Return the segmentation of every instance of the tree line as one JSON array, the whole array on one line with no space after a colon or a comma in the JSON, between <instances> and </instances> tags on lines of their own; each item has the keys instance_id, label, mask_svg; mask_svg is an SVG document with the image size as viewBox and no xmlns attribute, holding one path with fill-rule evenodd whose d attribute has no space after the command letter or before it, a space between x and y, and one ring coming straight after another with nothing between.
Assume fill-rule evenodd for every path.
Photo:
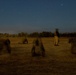
<instances>
[{"instance_id":1,"label":"tree line","mask_svg":"<svg viewBox=\"0 0 76 75\"><path fill-rule=\"evenodd\" d=\"M2 36L7 37L54 37L54 33L45 31L41 32L40 33L38 32L34 32L29 34L25 32L21 32L16 34L2 33L0 33L0 37L4 37ZM76 37L76 32L69 33L65 32L67 33L60 33L60 37Z\"/></svg>"}]
</instances>

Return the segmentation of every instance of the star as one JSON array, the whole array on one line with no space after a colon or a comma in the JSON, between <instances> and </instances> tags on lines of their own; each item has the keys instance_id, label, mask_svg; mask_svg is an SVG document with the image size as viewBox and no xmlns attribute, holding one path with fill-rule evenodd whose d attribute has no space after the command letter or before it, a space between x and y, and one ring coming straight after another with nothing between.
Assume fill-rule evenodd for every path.
<instances>
[{"instance_id":1,"label":"star","mask_svg":"<svg viewBox=\"0 0 76 75\"><path fill-rule=\"evenodd\" d=\"M63 6L63 2L62 4L59 5Z\"/></svg>"}]
</instances>

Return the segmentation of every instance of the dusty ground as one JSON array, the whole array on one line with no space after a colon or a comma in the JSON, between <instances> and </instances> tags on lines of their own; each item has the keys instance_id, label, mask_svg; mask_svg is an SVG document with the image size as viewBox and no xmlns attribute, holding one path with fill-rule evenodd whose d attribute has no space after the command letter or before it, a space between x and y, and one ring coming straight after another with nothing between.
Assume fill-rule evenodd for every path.
<instances>
[{"instance_id":1,"label":"dusty ground","mask_svg":"<svg viewBox=\"0 0 76 75\"><path fill-rule=\"evenodd\" d=\"M28 44L19 44L20 41L21 43L21 38L10 38L11 42L12 53L10 54L7 53L7 51L3 51L1 55L0 53L0 75L76 75L76 55L71 54L70 48L71 46L72 45L68 43L68 39L66 38L60 38L60 41L59 46L54 46L53 39L54 38L42 38L42 40L44 47L46 51L46 56L44 57L32 57L31 54L31 49L33 45L33 43L32 43L34 39L35 38L28 38Z\"/></svg>"}]
</instances>

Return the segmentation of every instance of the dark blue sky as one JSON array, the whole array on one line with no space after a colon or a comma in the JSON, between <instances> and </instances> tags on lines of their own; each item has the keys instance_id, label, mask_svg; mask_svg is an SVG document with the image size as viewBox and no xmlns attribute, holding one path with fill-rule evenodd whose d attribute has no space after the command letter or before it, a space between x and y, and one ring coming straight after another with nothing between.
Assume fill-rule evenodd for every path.
<instances>
[{"instance_id":1,"label":"dark blue sky","mask_svg":"<svg viewBox=\"0 0 76 75\"><path fill-rule=\"evenodd\" d=\"M11 33L26 32L30 32L28 33L37 31L39 32L44 31L50 31L52 32L56 29L54 28L59 28L59 31L62 32L76 32L76 0L0 0L0 32L2 32L7 33L7 32Z\"/></svg>"}]
</instances>

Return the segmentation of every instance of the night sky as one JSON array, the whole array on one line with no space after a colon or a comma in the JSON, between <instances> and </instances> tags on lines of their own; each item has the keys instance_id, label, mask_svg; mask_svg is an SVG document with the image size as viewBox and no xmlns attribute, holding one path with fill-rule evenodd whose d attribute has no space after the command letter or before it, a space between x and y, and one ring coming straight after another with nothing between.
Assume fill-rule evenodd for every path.
<instances>
[{"instance_id":1,"label":"night sky","mask_svg":"<svg viewBox=\"0 0 76 75\"><path fill-rule=\"evenodd\" d=\"M57 28L58 28L60 32L76 32L76 0L0 0L0 33L11 33L26 32L28 33L35 32L49 31L54 32L56 27Z\"/></svg>"}]
</instances>

